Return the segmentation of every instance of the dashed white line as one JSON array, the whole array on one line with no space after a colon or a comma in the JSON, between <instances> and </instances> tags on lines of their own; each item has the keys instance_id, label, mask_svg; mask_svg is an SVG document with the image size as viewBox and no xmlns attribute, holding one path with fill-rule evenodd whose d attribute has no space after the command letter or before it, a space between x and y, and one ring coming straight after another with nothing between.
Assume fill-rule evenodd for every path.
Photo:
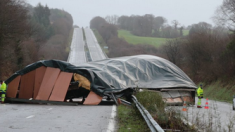
<instances>
[{"instance_id":1,"label":"dashed white line","mask_svg":"<svg viewBox=\"0 0 235 132\"><path fill-rule=\"evenodd\" d=\"M25 118L27 118L27 119L35 117L33 116L35 115L31 115Z\"/></svg>"}]
</instances>

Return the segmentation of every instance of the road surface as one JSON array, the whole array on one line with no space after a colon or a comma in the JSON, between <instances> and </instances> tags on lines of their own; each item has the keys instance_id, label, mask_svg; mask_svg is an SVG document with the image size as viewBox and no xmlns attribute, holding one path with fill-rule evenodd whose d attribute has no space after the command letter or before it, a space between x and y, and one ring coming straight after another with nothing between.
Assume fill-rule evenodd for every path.
<instances>
[{"instance_id":1,"label":"road surface","mask_svg":"<svg viewBox=\"0 0 235 132\"><path fill-rule=\"evenodd\" d=\"M97 41L96 36L95 38L94 34L91 29L87 28L84 29L85 33L86 39L87 44L90 54L92 61L103 60L101 59L106 59L106 58L100 46Z\"/></svg>"},{"instance_id":2,"label":"road surface","mask_svg":"<svg viewBox=\"0 0 235 132\"><path fill-rule=\"evenodd\" d=\"M202 99L202 107L204 108L195 108L198 106L196 105L188 107L187 106L188 110L187 112L182 111L182 107L176 107L177 109L181 111L181 112L190 123L198 125L198 128L201 130L206 132L207 130L206 131L207 128L210 129L210 127L213 128L213 131L218 132L224 132L222 131L228 132L230 127L231 132L235 131L235 111L232 110L232 104L224 102L215 101L211 100L208 100L208 105L209 109L205 109L206 103L206 99ZM196 104L197 102L198 98L196 96Z\"/></svg>"},{"instance_id":3,"label":"road surface","mask_svg":"<svg viewBox=\"0 0 235 132\"><path fill-rule=\"evenodd\" d=\"M71 106L49 105L44 105L22 104L0 104L0 118L1 116L0 125L0 131L3 132L109 132L108 127L112 110L109 106L85 106L81 105L77 106Z\"/></svg>"},{"instance_id":4,"label":"road surface","mask_svg":"<svg viewBox=\"0 0 235 132\"><path fill-rule=\"evenodd\" d=\"M67 61L72 64L77 66L78 65L82 63L87 62L85 54L85 50L84 49L85 43L83 39L83 33L81 28L74 28L74 31L72 41L71 43L69 56Z\"/></svg>"}]
</instances>

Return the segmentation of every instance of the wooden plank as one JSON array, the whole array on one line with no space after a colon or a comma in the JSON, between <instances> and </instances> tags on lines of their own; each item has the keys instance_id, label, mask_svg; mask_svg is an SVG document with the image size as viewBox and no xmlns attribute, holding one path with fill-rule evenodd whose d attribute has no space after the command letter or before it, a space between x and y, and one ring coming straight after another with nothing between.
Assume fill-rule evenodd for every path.
<instances>
[{"instance_id":1,"label":"wooden plank","mask_svg":"<svg viewBox=\"0 0 235 132\"><path fill-rule=\"evenodd\" d=\"M69 87L69 86L73 73L61 72L60 73L58 79L57 79L51 95L49 99L51 101L64 101L67 91Z\"/></svg>"},{"instance_id":2,"label":"wooden plank","mask_svg":"<svg viewBox=\"0 0 235 132\"><path fill-rule=\"evenodd\" d=\"M25 99L29 99L33 97L34 84L35 78L35 70L31 71L29 73L22 75L20 84L19 93L19 98Z\"/></svg>"},{"instance_id":3,"label":"wooden plank","mask_svg":"<svg viewBox=\"0 0 235 132\"><path fill-rule=\"evenodd\" d=\"M7 92L6 93L6 97L15 98L16 98L17 92L18 92L19 84L21 77L20 75L18 76L8 84Z\"/></svg>"},{"instance_id":4,"label":"wooden plank","mask_svg":"<svg viewBox=\"0 0 235 132\"><path fill-rule=\"evenodd\" d=\"M40 87L46 70L46 67L44 66L42 66L36 69L35 78L34 88L33 99L35 99L37 97L38 93Z\"/></svg>"},{"instance_id":5,"label":"wooden plank","mask_svg":"<svg viewBox=\"0 0 235 132\"><path fill-rule=\"evenodd\" d=\"M60 69L56 68L47 67L46 70L45 74L44 75L43 80L39 89L38 95L36 97L37 100L48 100L51 93L53 89L55 83L57 79L60 72Z\"/></svg>"},{"instance_id":6,"label":"wooden plank","mask_svg":"<svg viewBox=\"0 0 235 132\"><path fill-rule=\"evenodd\" d=\"M90 91L89 95L88 95L83 104L88 105L97 105L102 101L102 97L91 91Z\"/></svg>"}]
</instances>

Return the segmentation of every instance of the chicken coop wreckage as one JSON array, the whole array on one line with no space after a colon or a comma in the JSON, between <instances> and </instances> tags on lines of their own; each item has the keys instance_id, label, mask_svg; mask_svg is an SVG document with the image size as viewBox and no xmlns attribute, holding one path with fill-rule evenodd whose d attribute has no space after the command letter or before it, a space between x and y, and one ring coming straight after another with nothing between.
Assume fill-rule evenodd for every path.
<instances>
[{"instance_id":1,"label":"chicken coop wreckage","mask_svg":"<svg viewBox=\"0 0 235 132\"><path fill-rule=\"evenodd\" d=\"M82 98L82 100L78 103L88 105L97 105L101 103L103 98L116 100L121 97L130 100L135 89L146 89L161 93L163 99L167 104L178 105L183 104L184 99L188 102L194 103L196 85L194 83L182 70L172 63L160 57L149 55L138 55L136 56L129 56L116 58L112 58L80 64L76 66L66 62L57 60L44 60L36 62L27 66L23 69L16 72L4 82L8 83L7 96L7 101L19 101L23 102L29 100L37 103L41 101L52 102L73 102L73 99Z\"/></svg>"}]
</instances>

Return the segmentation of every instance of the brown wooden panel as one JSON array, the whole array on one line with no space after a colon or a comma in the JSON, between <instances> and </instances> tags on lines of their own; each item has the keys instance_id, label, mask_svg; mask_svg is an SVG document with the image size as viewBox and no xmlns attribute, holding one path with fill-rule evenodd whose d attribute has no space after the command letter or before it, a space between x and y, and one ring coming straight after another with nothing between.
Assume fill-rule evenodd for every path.
<instances>
[{"instance_id":1,"label":"brown wooden panel","mask_svg":"<svg viewBox=\"0 0 235 132\"><path fill-rule=\"evenodd\" d=\"M38 95L36 97L37 100L48 100L51 93L53 89L55 83L57 79L60 72L60 69L56 68L47 67L46 70L45 74L44 75L43 80L39 89Z\"/></svg>"},{"instance_id":2,"label":"brown wooden panel","mask_svg":"<svg viewBox=\"0 0 235 132\"><path fill-rule=\"evenodd\" d=\"M36 69L35 77L34 90L33 99L35 99L37 97L38 93L40 87L46 70L46 67L44 66L42 66Z\"/></svg>"},{"instance_id":3,"label":"brown wooden panel","mask_svg":"<svg viewBox=\"0 0 235 132\"><path fill-rule=\"evenodd\" d=\"M34 84L35 78L35 70L32 71L26 74L22 75L20 84L19 93L19 98L25 99L29 99L33 97Z\"/></svg>"},{"instance_id":4,"label":"brown wooden panel","mask_svg":"<svg viewBox=\"0 0 235 132\"><path fill-rule=\"evenodd\" d=\"M90 91L89 95L88 95L83 104L88 105L97 105L101 102L102 98L102 97L91 91Z\"/></svg>"},{"instance_id":5,"label":"brown wooden panel","mask_svg":"<svg viewBox=\"0 0 235 132\"><path fill-rule=\"evenodd\" d=\"M7 92L6 93L6 97L15 98L16 98L16 97L18 90L19 84L21 77L22 76L18 76L8 84Z\"/></svg>"},{"instance_id":6,"label":"brown wooden panel","mask_svg":"<svg viewBox=\"0 0 235 132\"><path fill-rule=\"evenodd\" d=\"M60 73L58 79L57 79L54 87L50 97L49 100L52 101L64 101L64 99L65 97L70 83L73 73L61 72Z\"/></svg>"}]
</instances>

